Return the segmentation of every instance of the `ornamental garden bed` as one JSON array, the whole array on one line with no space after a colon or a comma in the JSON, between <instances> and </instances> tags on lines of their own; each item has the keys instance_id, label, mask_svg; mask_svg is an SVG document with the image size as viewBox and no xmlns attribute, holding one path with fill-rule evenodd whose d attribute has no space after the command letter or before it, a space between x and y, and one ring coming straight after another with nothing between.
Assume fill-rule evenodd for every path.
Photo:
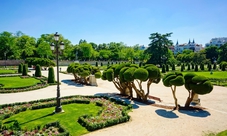
<instances>
[{"instance_id":1,"label":"ornamental garden bed","mask_svg":"<svg viewBox=\"0 0 227 136\"><path fill-rule=\"evenodd\" d=\"M49 85L54 85L57 83L51 84L47 84L47 78L45 77L39 77L23 76L13 75L15 76L10 75L12 76L6 76L0 77L0 93L11 93L22 92L27 91L34 90L46 87Z\"/></svg>"},{"instance_id":2,"label":"ornamental garden bed","mask_svg":"<svg viewBox=\"0 0 227 136\"><path fill-rule=\"evenodd\" d=\"M28 133L32 133L37 132L37 134L44 133L43 129L48 129L45 124L48 124L52 122L58 122L61 127L55 126L53 131L60 134L63 133L68 134L75 136L84 134L89 132L95 130L114 125L128 121L131 118L128 114L132 107L132 105L129 105L122 101L111 98L98 96L70 96L66 97L63 97L61 101L64 113L54 114L53 113L56 103L56 99L54 98L42 100L27 102L10 104L0 105L0 135L6 132L15 134L19 132Z\"/></svg>"}]
</instances>

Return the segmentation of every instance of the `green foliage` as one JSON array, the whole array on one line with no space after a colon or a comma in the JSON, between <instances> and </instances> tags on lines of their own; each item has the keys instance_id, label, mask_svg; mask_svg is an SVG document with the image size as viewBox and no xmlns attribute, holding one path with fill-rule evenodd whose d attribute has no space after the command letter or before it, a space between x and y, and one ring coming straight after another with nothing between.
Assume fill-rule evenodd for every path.
<instances>
[{"instance_id":1,"label":"green foliage","mask_svg":"<svg viewBox=\"0 0 227 136\"><path fill-rule=\"evenodd\" d=\"M166 68L164 64L162 66L162 73L166 73Z\"/></svg>"},{"instance_id":2,"label":"green foliage","mask_svg":"<svg viewBox=\"0 0 227 136\"><path fill-rule=\"evenodd\" d=\"M208 71L211 71L212 67L210 63L208 63Z\"/></svg>"},{"instance_id":3,"label":"green foliage","mask_svg":"<svg viewBox=\"0 0 227 136\"><path fill-rule=\"evenodd\" d=\"M189 72L190 68L190 64L188 64L188 67L187 69Z\"/></svg>"},{"instance_id":4,"label":"green foliage","mask_svg":"<svg viewBox=\"0 0 227 136\"><path fill-rule=\"evenodd\" d=\"M215 62L213 65L213 69L216 70L217 68L217 64Z\"/></svg>"},{"instance_id":5,"label":"green foliage","mask_svg":"<svg viewBox=\"0 0 227 136\"><path fill-rule=\"evenodd\" d=\"M184 70L184 65L181 65L181 72L185 71Z\"/></svg>"},{"instance_id":6,"label":"green foliage","mask_svg":"<svg viewBox=\"0 0 227 136\"><path fill-rule=\"evenodd\" d=\"M96 67L98 67L98 62L96 60Z\"/></svg>"},{"instance_id":7,"label":"green foliage","mask_svg":"<svg viewBox=\"0 0 227 136\"><path fill-rule=\"evenodd\" d=\"M192 64L192 68L193 70L195 66L193 62Z\"/></svg>"},{"instance_id":8,"label":"green foliage","mask_svg":"<svg viewBox=\"0 0 227 136\"><path fill-rule=\"evenodd\" d=\"M95 74L95 78L101 78L101 72L96 72Z\"/></svg>"},{"instance_id":9,"label":"green foliage","mask_svg":"<svg viewBox=\"0 0 227 136\"><path fill-rule=\"evenodd\" d=\"M49 67L48 72L48 83L55 83L55 78L54 71L53 67Z\"/></svg>"},{"instance_id":10,"label":"green foliage","mask_svg":"<svg viewBox=\"0 0 227 136\"><path fill-rule=\"evenodd\" d=\"M23 68L22 76L27 76L28 74L28 67L26 63L25 65L24 63Z\"/></svg>"},{"instance_id":11,"label":"green foliage","mask_svg":"<svg viewBox=\"0 0 227 136\"><path fill-rule=\"evenodd\" d=\"M198 65L195 65L195 70L197 73L198 69Z\"/></svg>"},{"instance_id":12,"label":"green foliage","mask_svg":"<svg viewBox=\"0 0 227 136\"><path fill-rule=\"evenodd\" d=\"M175 68L175 64L172 64L172 71L173 71L177 70Z\"/></svg>"},{"instance_id":13,"label":"green foliage","mask_svg":"<svg viewBox=\"0 0 227 136\"><path fill-rule=\"evenodd\" d=\"M47 58L38 58L30 57L26 59L25 62L29 64L27 65L31 65L29 66L34 65L34 66L38 65L47 67L51 66L55 66L55 63L51 60Z\"/></svg>"},{"instance_id":14,"label":"green foliage","mask_svg":"<svg viewBox=\"0 0 227 136\"><path fill-rule=\"evenodd\" d=\"M41 70L40 65L36 65L35 74L36 77L41 77L42 75L41 74Z\"/></svg>"},{"instance_id":15,"label":"green foliage","mask_svg":"<svg viewBox=\"0 0 227 136\"><path fill-rule=\"evenodd\" d=\"M225 71L225 70L227 66L227 62L226 61L222 61L220 64L221 70L224 71Z\"/></svg>"},{"instance_id":16,"label":"green foliage","mask_svg":"<svg viewBox=\"0 0 227 136\"><path fill-rule=\"evenodd\" d=\"M204 64L201 63L200 65L200 69L203 70L204 70Z\"/></svg>"},{"instance_id":17,"label":"green foliage","mask_svg":"<svg viewBox=\"0 0 227 136\"><path fill-rule=\"evenodd\" d=\"M169 66L170 65L166 64L166 72L169 72Z\"/></svg>"},{"instance_id":18,"label":"green foliage","mask_svg":"<svg viewBox=\"0 0 227 136\"><path fill-rule=\"evenodd\" d=\"M184 85L185 81L183 77L183 74L179 72L174 72L176 73L169 73L163 77L163 82L164 86L168 87L173 86L180 86Z\"/></svg>"},{"instance_id":19,"label":"green foliage","mask_svg":"<svg viewBox=\"0 0 227 136\"><path fill-rule=\"evenodd\" d=\"M106 79L109 81L112 81L114 78L114 73L113 69L108 69L105 74L106 75Z\"/></svg>"},{"instance_id":20,"label":"green foliage","mask_svg":"<svg viewBox=\"0 0 227 136\"><path fill-rule=\"evenodd\" d=\"M195 93L198 94L202 94L200 95L210 93L213 89L213 85L211 83L208 79L209 78L207 78L203 76L199 76L193 73L188 73L184 76L185 82L185 87L187 90L191 90Z\"/></svg>"},{"instance_id":21,"label":"green foliage","mask_svg":"<svg viewBox=\"0 0 227 136\"><path fill-rule=\"evenodd\" d=\"M101 61L101 66L103 66L103 63Z\"/></svg>"},{"instance_id":22,"label":"green foliage","mask_svg":"<svg viewBox=\"0 0 227 136\"><path fill-rule=\"evenodd\" d=\"M23 73L23 64L21 64L23 63L19 64L18 69L18 73Z\"/></svg>"},{"instance_id":23,"label":"green foliage","mask_svg":"<svg viewBox=\"0 0 227 136\"><path fill-rule=\"evenodd\" d=\"M147 70L143 68L139 68L135 70L134 74L134 78L137 79L144 81L146 81L148 78L149 74Z\"/></svg>"}]
</instances>

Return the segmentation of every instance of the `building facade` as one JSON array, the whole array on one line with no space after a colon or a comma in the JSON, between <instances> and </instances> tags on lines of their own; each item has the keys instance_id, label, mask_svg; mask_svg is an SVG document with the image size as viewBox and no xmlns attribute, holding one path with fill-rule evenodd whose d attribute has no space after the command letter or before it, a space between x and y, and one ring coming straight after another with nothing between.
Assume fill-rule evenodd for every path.
<instances>
[{"instance_id":1,"label":"building facade","mask_svg":"<svg viewBox=\"0 0 227 136\"><path fill-rule=\"evenodd\" d=\"M214 45L219 47L226 43L227 43L227 37L221 37L219 38L212 38L209 43L207 43L206 42L205 47L210 47L208 46Z\"/></svg>"},{"instance_id":2,"label":"building facade","mask_svg":"<svg viewBox=\"0 0 227 136\"><path fill-rule=\"evenodd\" d=\"M189 49L193 51L193 52L197 52L203 49L202 44L199 44L195 43L194 38L192 42L191 43L190 39L188 43L180 44L179 45L178 40L175 46L170 48L174 53L174 54L181 53L184 51L182 50Z\"/></svg>"}]
</instances>

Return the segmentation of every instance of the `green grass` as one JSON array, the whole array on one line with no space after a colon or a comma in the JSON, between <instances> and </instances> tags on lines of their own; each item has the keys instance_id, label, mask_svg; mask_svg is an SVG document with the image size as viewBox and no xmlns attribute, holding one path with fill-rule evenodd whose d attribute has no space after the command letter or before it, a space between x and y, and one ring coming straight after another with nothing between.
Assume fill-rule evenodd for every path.
<instances>
[{"instance_id":1,"label":"green grass","mask_svg":"<svg viewBox=\"0 0 227 136\"><path fill-rule=\"evenodd\" d=\"M89 132L86 128L82 127L77 121L79 117L85 114L91 115L89 114L93 114L95 117L102 108L97 106L94 105L96 104L70 104L66 105L63 105L63 110L65 111L64 113L52 114L54 110L54 107L41 109L37 110L28 110L12 116L10 118L3 120L3 123L5 123L5 125L12 125L14 121L18 121L22 128L23 129L27 128L28 130L33 129L37 126L40 125L42 126L48 123L52 122L59 121L62 126L73 136L78 136Z\"/></svg>"},{"instance_id":2,"label":"green grass","mask_svg":"<svg viewBox=\"0 0 227 136\"><path fill-rule=\"evenodd\" d=\"M14 70L2 69L0 69L0 74L14 74L18 71Z\"/></svg>"},{"instance_id":3,"label":"green grass","mask_svg":"<svg viewBox=\"0 0 227 136\"><path fill-rule=\"evenodd\" d=\"M227 77L227 71L213 71L213 74L211 74L211 73L207 71L208 72L198 72L190 71L192 72L198 74L196 75L200 75L210 78L218 78L219 79L221 78L224 79L222 78L226 79ZM189 73L188 71L183 71L185 72L181 72L184 74Z\"/></svg>"},{"instance_id":4,"label":"green grass","mask_svg":"<svg viewBox=\"0 0 227 136\"><path fill-rule=\"evenodd\" d=\"M5 85L1 88L19 88L26 87L30 86L35 85L38 83L41 83L40 80L38 80L34 78L21 78L18 76L14 77L0 77L0 84Z\"/></svg>"}]
</instances>

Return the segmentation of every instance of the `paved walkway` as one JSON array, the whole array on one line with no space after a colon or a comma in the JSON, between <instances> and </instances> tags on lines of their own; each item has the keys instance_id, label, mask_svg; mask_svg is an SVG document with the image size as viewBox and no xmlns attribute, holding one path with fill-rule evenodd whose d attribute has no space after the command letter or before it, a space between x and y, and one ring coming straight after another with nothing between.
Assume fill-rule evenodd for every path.
<instances>
[{"instance_id":1,"label":"paved walkway","mask_svg":"<svg viewBox=\"0 0 227 136\"><path fill-rule=\"evenodd\" d=\"M85 135L90 136L119 136L166 136L164 135L172 136L181 135L192 136L201 136L206 133L211 132L219 132L227 129L227 88L225 87L214 86L214 90L209 94L203 96L199 96L201 100L201 106L207 109L203 111L174 111L143 104L136 102L132 102L134 109L130 113L131 121L111 127L96 131L95 131ZM60 74L60 79L62 83L60 87L61 89L61 96L78 95L92 95L112 93L119 93L111 82L105 81L98 79L98 87L90 86L84 86L78 85L70 81L70 79L73 79L73 75ZM56 97L56 86L49 86L49 87L33 91L9 94L0 94L0 104L19 102L28 101L47 98L51 98ZM161 103L154 101L157 103L165 105L173 105L174 102L170 88L164 87L161 82L158 84L152 84L150 90L151 90L150 94L154 96L158 97L162 99ZM180 105L184 105L188 94L184 87L178 87L176 94ZM47 71L42 71L43 76L47 76ZM62 67L62 70L65 70L65 67ZM30 74L34 74L33 70Z\"/></svg>"}]
</instances>

